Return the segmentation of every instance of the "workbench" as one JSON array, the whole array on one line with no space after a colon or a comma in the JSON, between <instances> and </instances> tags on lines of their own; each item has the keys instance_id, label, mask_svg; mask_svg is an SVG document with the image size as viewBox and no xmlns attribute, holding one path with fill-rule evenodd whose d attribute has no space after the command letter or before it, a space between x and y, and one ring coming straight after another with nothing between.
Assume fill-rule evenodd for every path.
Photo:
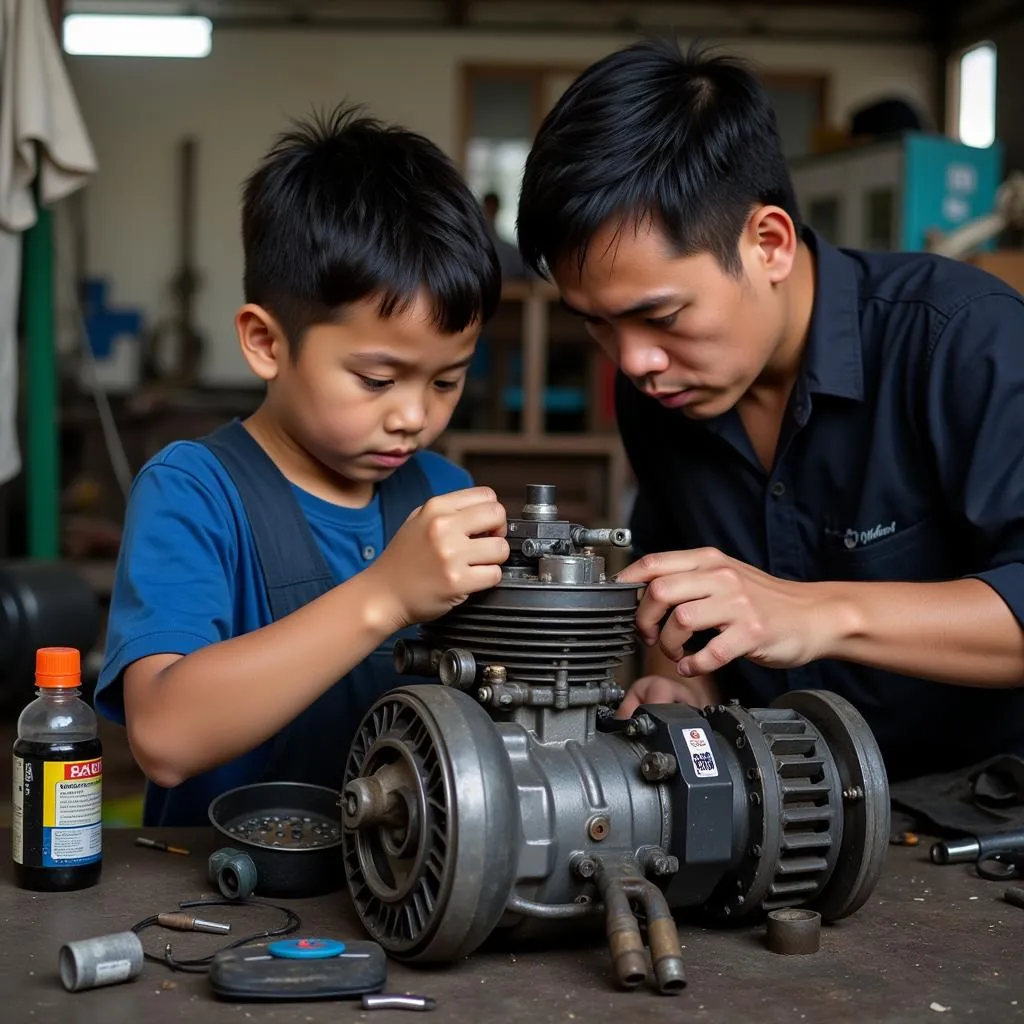
<instances>
[{"instance_id":1,"label":"workbench","mask_svg":"<svg viewBox=\"0 0 1024 1024\"><path fill-rule=\"evenodd\" d=\"M56 970L62 942L125 930L152 913L176 909L178 901L215 895L206 877L206 857L219 845L212 830L146 830L145 835L188 848L186 857L134 846L135 830L106 830L103 876L97 888L72 893L41 894L15 889L8 869L1 886L0 1020L14 1024L81 1024L263 1022L302 1024L354 1021L384 1024L421 1019L427 1024L513 1022L656 1022L859 1022L1003 1022L1024 1018L1024 971L1021 966L1024 911L1002 901L1004 884L980 880L969 866L936 867L928 861L928 843L913 848L891 847L883 878L867 904L852 918L823 930L820 952L807 956L780 956L765 949L762 926L720 932L680 924L689 985L680 996L661 996L648 986L625 993L614 988L602 935L559 948L487 948L445 968L424 969L391 963L387 990L432 996L438 1008L422 1018L405 1010L363 1011L359 1003L229 1004L213 999L205 976L172 973L161 964L147 963L141 976L123 984L71 994L63 990ZM301 934L361 939L358 922L344 892L317 899L288 901L302 918ZM141 933L147 950L160 953L169 939L177 956L202 956L224 944L224 936L169 932L154 927ZM204 917L234 922L235 930L277 926L279 918L233 907L203 910ZM10 832L2 830L4 856L9 858Z\"/></svg>"}]
</instances>

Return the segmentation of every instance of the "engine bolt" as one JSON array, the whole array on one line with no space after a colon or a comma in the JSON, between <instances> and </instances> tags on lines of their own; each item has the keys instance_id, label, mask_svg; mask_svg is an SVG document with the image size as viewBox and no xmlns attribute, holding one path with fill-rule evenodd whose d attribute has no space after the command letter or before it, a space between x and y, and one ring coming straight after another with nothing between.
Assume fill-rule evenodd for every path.
<instances>
[{"instance_id":1,"label":"engine bolt","mask_svg":"<svg viewBox=\"0 0 1024 1024\"><path fill-rule=\"evenodd\" d=\"M750 855L753 857L760 857L762 852L762 848L760 844L754 843L750 848Z\"/></svg>"},{"instance_id":2,"label":"engine bolt","mask_svg":"<svg viewBox=\"0 0 1024 1024\"><path fill-rule=\"evenodd\" d=\"M493 692L490 687L481 687L477 692L477 698L482 703L486 703L491 700Z\"/></svg>"},{"instance_id":3,"label":"engine bolt","mask_svg":"<svg viewBox=\"0 0 1024 1024\"><path fill-rule=\"evenodd\" d=\"M483 676L483 680L488 683L504 683L507 679L507 671L505 666L501 665L488 665L484 667Z\"/></svg>"},{"instance_id":4,"label":"engine bolt","mask_svg":"<svg viewBox=\"0 0 1024 1024\"><path fill-rule=\"evenodd\" d=\"M590 879L596 872L596 863L592 858L581 855L574 859L572 866L574 872L580 879Z\"/></svg>"},{"instance_id":5,"label":"engine bolt","mask_svg":"<svg viewBox=\"0 0 1024 1024\"><path fill-rule=\"evenodd\" d=\"M649 715L641 714L629 720L625 729L626 735L631 737L651 735L656 729L655 724Z\"/></svg>"},{"instance_id":6,"label":"engine bolt","mask_svg":"<svg viewBox=\"0 0 1024 1024\"><path fill-rule=\"evenodd\" d=\"M510 694L502 694L499 698L499 704L503 706L511 705L512 701L512 698Z\"/></svg>"},{"instance_id":7,"label":"engine bolt","mask_svg":"<svg viewBox=\"0 0 1024 1024\"><path fill-rule=\"evenodd\" d=\"M678 857L661 854L654 857L651 863L651 869L656 876L664 876L674 874L679 870Z\"/></svg>"},{"instance_id":8,"label":"engine bolt","mask_svg":"<svg viewBox=\"0 0 1024 1024\"><path fill-rule=\"evenodd\" d=\"M673 755L660 752L649 752L643 756L640 765L641 772L645 780L649 782L658 782L673 776L678 770L677 760Z\"/></svg>"},{"instance_id":9,"label":"engine bolt","mask_svg":"<svg viewBox=\"0 0 1024 1024\"><path fill-rule=\"evenodd\" d=\"M606 838L610 831L610 820L605 816L596 816L589 821L588 826L588 834L591 839L596 842L600 842Z\"/></svg>"}]
</instances>

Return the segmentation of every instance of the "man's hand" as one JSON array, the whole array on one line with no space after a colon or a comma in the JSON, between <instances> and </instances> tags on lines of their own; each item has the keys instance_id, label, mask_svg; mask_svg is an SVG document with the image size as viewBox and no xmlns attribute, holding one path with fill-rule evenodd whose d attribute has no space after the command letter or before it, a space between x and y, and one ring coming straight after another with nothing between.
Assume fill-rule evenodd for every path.
<instances>
[{"instance_id":1,"label":"man's hand","mask_svg":"<svg viewBox=\"0 0 1024 1024\"><path fill-rule=\"evenodd\" d=\"M388 596L396 628L433 620L464 601L470 594L495 586L501 579L500 567L510 554L506 537L506 511L489 487L474 487L434 497L411 514L377 561L367 572L379 577Z\"/></svg>"},{"instance_id":2,"label":"man's hand","mask_svg":"<svg viewBox=\"0 0 1024 1024\"><path fill-rule=\"evenodd\" d=\"M824 656L840 630L836 611L819 584L780 580L711 548L647 555L616 575L620 582L649 583L636 614L637 630L646 644L658 644L665 655L678 663L678 674L688 677L712 673L741 656L758 664L778 668L797 667ZM706 630L719 631L701 651L687 655L683 649L694 633Z\"/></svg>"}]
</instances>

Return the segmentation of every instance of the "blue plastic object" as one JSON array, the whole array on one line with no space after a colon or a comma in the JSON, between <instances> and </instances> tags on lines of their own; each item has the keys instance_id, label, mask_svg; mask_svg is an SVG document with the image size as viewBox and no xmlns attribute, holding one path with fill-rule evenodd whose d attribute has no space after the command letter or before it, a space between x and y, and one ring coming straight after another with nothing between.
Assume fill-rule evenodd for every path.
<instances>
[{"instance_id":1,"label":"blue plastic object","mask_svg":"<svg viewBox=\"0 0 1024 1024\"><path fill-rule=\"evenodd\" d=\"M323 959L340 956L346 949L345 943L336 940L324 938L310 937L306 938L281 940L269 943L268 952L273 956L285 959Z\"/></svg>"}]
</instances>

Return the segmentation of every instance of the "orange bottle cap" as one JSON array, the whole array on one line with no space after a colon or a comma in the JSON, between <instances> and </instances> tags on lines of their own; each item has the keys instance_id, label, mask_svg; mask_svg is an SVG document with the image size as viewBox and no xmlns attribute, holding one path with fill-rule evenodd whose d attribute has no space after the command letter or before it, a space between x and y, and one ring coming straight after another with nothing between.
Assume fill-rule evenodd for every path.
<instances>
[{"instance_id":1,"label":"orange bottle cap","mask_svg":"<svg viewBox=\"0 0 1024 1024\"><path fill-rule=\"evenodd\" d=\"M78 649L67 647L49 647L38 649L36 655L36 683L37 687L54 688L77 687L81 685L80 653Z\"/></svg>"}]
</instances>

